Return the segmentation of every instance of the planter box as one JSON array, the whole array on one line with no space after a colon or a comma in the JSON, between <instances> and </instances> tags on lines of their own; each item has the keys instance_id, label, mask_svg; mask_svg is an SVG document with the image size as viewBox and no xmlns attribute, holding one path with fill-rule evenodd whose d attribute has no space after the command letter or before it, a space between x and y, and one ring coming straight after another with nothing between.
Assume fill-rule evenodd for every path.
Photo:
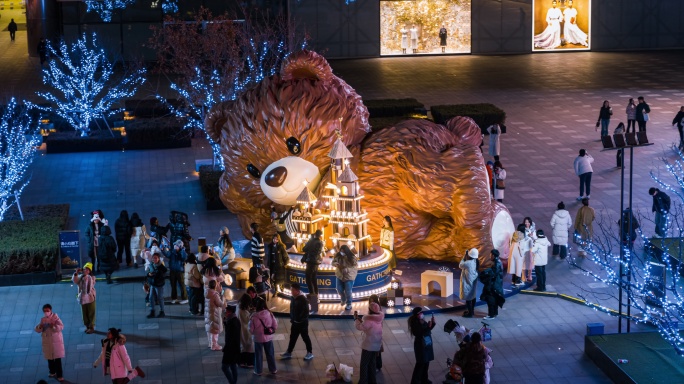
<instances>
[{"instance_id":1,"label":"planter box","mask_svg":"<svg viewBox=\"0 0 684 384\"><path fill-rule=\"evenodd\" d=\"M126 129L126 149L161 149L186 148L191 146L191 132L183 128L184 122L178 118L170 116L161 118L149 119L137 119L127 124Z\"/></svg>"},{"instance_id":2,"label":"planter box","mask_svg":"<svg viewBox=\"0 0 684 384\"><path fill-rule=\"evenodd\" d=\"M122 150L123 146L122 138L119 132L114 131L114 137L109 130L91 132L91 136L81 137L79 132L55 132L46 137L45 141L46 145L46 151L48 154L57 153L87 152L109 151Z\"/></svg>"},{"instance_id":3,"label":"planter box","mask_svg":"<svg viewBox=\"0 0 684 384\"><path fill-rule=\"evenodd\" d=\"M12 275L0 275L0 286L15 286L30 285L53 284L57 282L57 277L55 271L51 272L43 272L22 274Z\"/></svg>"}]
</instances>

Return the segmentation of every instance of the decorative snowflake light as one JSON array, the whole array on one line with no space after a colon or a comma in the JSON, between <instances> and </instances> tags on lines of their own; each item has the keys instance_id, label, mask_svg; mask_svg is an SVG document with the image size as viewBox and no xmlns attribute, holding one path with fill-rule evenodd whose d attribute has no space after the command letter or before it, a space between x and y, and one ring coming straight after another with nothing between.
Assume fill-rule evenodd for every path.
<instances>
[{"instance_id":1,"label":"decorative snowflake light","mask_svg":"<svg viewBox=\"0 0 684 384\"><path fill-rule=\"evenodd\" d=\"M388 299L387 304L388 308L389 306L390 308L395 306L395 300L393 299Z\"/></svg>"},{"instance_id":2,"label":"decorative snowflake light","mask_svg":"<svg viewBox=\"0 0 684 384\"><path fill-rule=\"evenodd\" d=\"M111 107L123 98L131 97L140 85L144 83L146 70L140 69L115 77L114 64L108 59L104 49L100 48L95 33L89 38L85 33L74 43L69 45L62 40L56 48L48 43L48 48L51 59L48 68L43 69L43 83L55 90L51 92L36 92L40 96L57 106L53 107L35 107L45 111L52 112L63 118L84 137L89 133L89 125L95 118L103 118L120 111Z\"/></svg>"},{"instance_id":3,"label":"decorative snowflake light","mask_svg":"<svg viewBox=\"0 0 684 384\"><path fill-rule=\"evenodd\" d=\"M0 122L0 221L3 221L5 215L9 208L16 203L24 189L28 185L30 178L27 171L34 158L36 147L40 142L40 137L32 126L32 120L29 114L22 108L18 107L13 97L4 110Z\"/></svg>"},{"instance_id":4,"label":"decorative snowflake light","mask_svg":"<svg viewBox=\"0 0 684 384\"><path fill-rule=\"evenodd\" d=\"M404 299L404 305L407 306L411 305L412 301L411 298L407 297L405 298Z\"/></svg>"}]
</instances>

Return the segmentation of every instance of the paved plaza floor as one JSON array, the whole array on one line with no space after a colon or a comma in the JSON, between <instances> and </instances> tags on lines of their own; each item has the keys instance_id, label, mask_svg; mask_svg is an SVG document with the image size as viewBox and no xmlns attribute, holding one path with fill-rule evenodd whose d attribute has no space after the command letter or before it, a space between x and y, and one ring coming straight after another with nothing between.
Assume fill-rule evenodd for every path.
<instances>
[{"instance_id":1,"label":"paved plaza floor","mask_svg":"<svg viewBox=\"0 0 684 384\"><path fill-rule=\"evenodd\" d=\"M332 62L335 72L367 99L413 97L429 105L490 102L506 110L508 131L501 140L501 159L508 172L505 202L517 222L530 215L540 228L550 234L549 221L559 201L564 200L574 218L577 208L578 182L571 166L579 148L586 148L595 158L591 205L607 219L619 211L620 180L613 152L603 153L594 126L602 100L611 100L615 113L611 128L624 119L623 111L629 97L645 96L652 109L647 135L657 145L639 150L635 158L634 207L648 216L651 204L647 189L654 184L648 173L662 165L661 157L673 157L668 149L678 133L669 123L684 102L684 73L680 69L683 56L681 52L609 53L580 52L509 56L473 56L389 58ZM127 347L134 364L145 368L149 376L140 383L226 383L220 371L221 354L207 349L203 321L189 315L185 305L168 306L166 319L148 319L140 283L98 284L96 335L84 335L74 286L64 283L55 285L0 288L0 382L30 384L48 376L47 365L41 354L40 336L32 330L41 317L41 305L49 302L65 323L65 378L72 383L106 383L100 369L91 368L106 327L120 327L128 338ZM195 140L191 149L40 155L32 168L33 178L22 198L23 205L69 203L71 207L70 228L84 229L89 211L100 208L113 220L121 209L139 213L146 221L151 215L165 219L172 209L189 212L193 237L217 237L219 228L227 224L236 240L242 239L236 219L226 211L206 211L193 161L210 156L210 150L202 140ZM605 322L607 332L617 331L617 318L561 299L518 294L508 299L498 318L492 321L493 340L486 345L493 350L492 383L607 383L611 381L582 353L587 322ZM354 367L357 382L361 335L350 320L316 320L311 322L315 359L303 362L304 346L299 341L292 360L278 362L278 374L256 377L248 370L240 369L240 382L325 383L324 367L331 363L343 363ZM0 35L0 95L28 98L41 87L37 60L27 58L25 35L17 34L18 41L12 45L6 35ZM405 318L386 320L384 328L384 367L377 380L382 383L408 383L415 360ZM593 291L603 304L615 308L614 291L572 269L565 263L553 259L547 269L549 289L574 296ZM455 339L440 330L446 319L455 318L470 328L477 328L487 309L477 307L478 319L461 319L456 313L438 314L434 333L436 360L430 364L430 380L440 383L446 370L445 360L456 351ZM285 350L289 332L289 322L280 317L275 349L277 354ZM644 231L650 235L653 225L646 221ZM651 330L648 326L634 326L632 330Z\"/></svg>"}]
</instances>

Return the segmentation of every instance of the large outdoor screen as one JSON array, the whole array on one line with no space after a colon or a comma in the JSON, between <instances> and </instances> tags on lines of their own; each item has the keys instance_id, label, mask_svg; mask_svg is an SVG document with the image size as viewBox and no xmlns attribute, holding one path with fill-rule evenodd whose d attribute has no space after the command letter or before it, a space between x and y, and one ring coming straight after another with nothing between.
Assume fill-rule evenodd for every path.
<instances>
[{"instance_id":1,"label":"large outdoor screen","mask_svg":"<svg viewBox=\"0 0 684 384\"><path fill-rule=\"evenodd\" d=\"M471 53L471 0L380 0L381 55L407 55Z\"/></svg>"},{"instance_id":2,"label":"large outdoor screen","mask_svg":"<svg viewBox=\"0 0 684 384\"><path fill-rule=\"evenodd\" d=\"M583 50L588 50L590 46L590 16L591 0L533 0L533 51Z\"/></svg>"}]
</instances>

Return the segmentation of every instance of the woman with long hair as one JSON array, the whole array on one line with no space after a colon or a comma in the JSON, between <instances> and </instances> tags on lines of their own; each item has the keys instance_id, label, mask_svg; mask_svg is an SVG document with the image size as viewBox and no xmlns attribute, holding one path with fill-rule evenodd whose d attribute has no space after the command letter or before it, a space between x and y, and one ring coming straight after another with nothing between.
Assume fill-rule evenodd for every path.
<instances>
[{"instance_id":1,"label":"woman with long hair","mask_svg":"<svg viewBox=\"0 0 684 384\"><path fill-rule=\"evenodd\" d=\"M220 231L220 235L217 241L218 252L218 256L221 261L221 265L228 265L229 262L235 259L235 251L233 246L232 241L229 235L229 229L224 226Z\"/></svg>"},{"instance_id":2,"label":"woman with long hair","mask_svg":"<svg viewBox=\"0 0 684 384\"><path fill-rule=\"evenodd\" d=\"M275 286L276 291L281 291L287 280L287 272L286 267L289 262L289 254L288 254L284 244L281 239L279 234L276 233L272 238L272 243L269 244L268 253L269 268L270 272L273 277L273 283Z\"/></svg>"},{"instance_id":3,"label":"woman with long hair","mask_svg":"<svg viewBox=\"0 0 684 384\"><path fill-rule=\"evenodd\" d=\"M221 351L222 349L218 342L218 336L223 330L222 312L225 307L225 304L222 297L217 290L217 280L211 280L208 285L209 289L205 301L205 331L206 329L209 344L209 348L215 351Z\"/></svg>"},{"instance_id":4,"label":"woman with long hair","mask_svg":"<svg viewBox=\"0 0 684 384\"><path fill-rule=\"evenodd\" d=\"M145 373L137 366L132 369L130 358L125 347L126 337L122 334L120 329L113 328L109 328L106 338L101 340L102 348L101 353L97 359L93 364L93 368L96 368L99 363L102 363L103 374L112 378L112 384L124 384L128 383L134 378L138 376L145 378Z\"/></svg>"},{"instance_id":5,"label":"woman with long hair","mask_svg":"<svg viewBox=\"0 0 684 384\"><path fill-rule=\"evenodd\" d=\"M253 305L252 298L246 293L244 293L239 300L237 311L237 316L240 322L241 327L240 330L240 351L239 366L242 368L253 368L254 366L255 353L254 344L249 329L249 321L253 312Z\"/></svg>"},{"instance_id":6,"label":"woman with long hair","mask_svg":"<svg viewBox=\"0 0 684 384\"><path fill-rule=\"evenodd\" d=\"M532 247L534 242L536 238L536 226L530 217L525 217L522 224L524 225L524 238L521 244L522 249L524 257L523 264L523 282L532 281L532 271L534 268L534 257L531 252Z\"/></svg>"},{"instance_id":7,"label":"woman with long hair","mask_svg":"<svg viewBox=\"0 0 684 384\"><path fill-rule=\"evenodd\" d=\"M390 216L383 216L383 225L381 229L380 240L379 245L390 252L390 258L388 266L391 271L397 268L397 264L396 257L394 250L394 230Z\"/></svg>"},{"instance_id":8,"label":"woman with long hair","mask_svg":"<svg viewBox=\"0 0 684 384\"><path fill-rule=\"evenodd\" d=\"M434 360L434 355L431 331L436 325L435 320L433 315L430 321L425 321L423 312L421 307L417 307L412 310L412 314L408 319L408 329L411 335L414 339L414 352L416 361L411 380L411 384L426 384L430 383L428 376L429 365L430 361Z\"/></svg>"},{"instance_id":9,"label":"woman with long hair","mask_svg":"<svg viewBox=\"0 0 684 384\"><path fill-rule=\"evenodd\" d=\"M376 368L377 370L381 370L383 365L382 362L382 352L384 351L384 347L382 345L380 351L377 352L376 361ZM369 297L368 302L369 310L370 312L370 305L374 303L380 306L379 296L375 294L374 294Z\"/></svg>"},{"instance_id":10,"label":"woman with long hair","mask_svg":"<svg viewBox=\"0 0 684 384\"><path fill-rule=\"evenodd\" d=\"M356 257L348 245L344 244L340 247L340 251L333 257L332 265L336 267L335 273L337 280L336 285L337 291L340 296L340 300L341 305L346 305L345 310L351 310L352 306L352 290L358 271L358 263Z\"/></svg>"},{"instance_id":11,"label":"woman with long hair","mask_svg":"<svg viewBox=\"0 0 684 384\"><path fill-rule=\"evenodd\" d=\"M277 373L274 348L273 343L273 333L277 329L278 325L276 320L271 312L267 307L265 300L261 298L255 298L254 303L256 312L253 313L249 321L249 330L253 338L255 352L254 367L254 374L261 376L263 368L263 355L265 352L268 367L271 374Z\"/></svg>"},{"instance_id":12,"label":"woman with long hair","mask_svg":"<svg viewBox=\"0 0 684 384\"><path fill-rule=\"evenodd\" d=\"M495 161L494 166L494 198L499 202L503 203L505 187L505 180L507 175L505 169L500 161Z\"/></svg>"},{"instance_id":13,"label":"woman with long hair","mask_svg":"<svg viewBox=\"0 0 684 384\"><path fill-rule=\"evenodd\" d=\"M131 228L130 249L134 267L138 269L138 259L142 257L142 251L144 250L146 242L149 237L146 231L146 227L136 211L131 215L130 224Z\"/></svg>"}]
</instances>

